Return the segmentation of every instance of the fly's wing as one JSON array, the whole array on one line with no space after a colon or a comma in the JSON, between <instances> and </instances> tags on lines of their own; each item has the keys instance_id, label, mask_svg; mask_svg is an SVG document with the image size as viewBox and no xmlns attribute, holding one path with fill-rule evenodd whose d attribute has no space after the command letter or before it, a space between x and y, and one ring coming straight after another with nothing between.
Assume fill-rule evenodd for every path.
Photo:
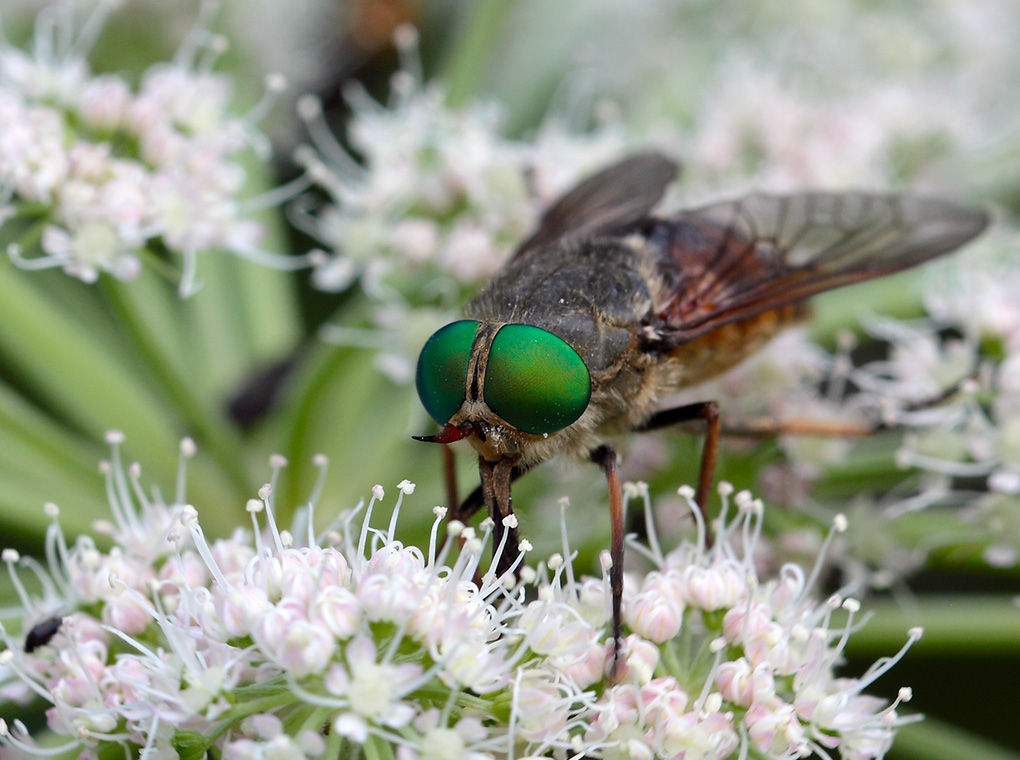
<instances>
[{"instance_id":1,"label":"fly's wing","mask_svg":"<svg viewBox=\"0 0 1020 760\"><path fill-rule=\"evenodd\" d=\"M736 201L720 203L682 213L668 221L662 245L663 267L672 282L669 301L658 309L649 337L653 342L676 346L705 334L718 327L802 300L817 293L901 270L955 250L980 234L990 222L986 212L964 208L940 199L904 195L814 192L787 196L756 194Z\"/></svg>"},{"instance_id":2,"label":"fly's wing","mask_svg":"<svg viewBox=\"0 0 1020 760\"><path fill-rule=\"evenodd\" d=\"M538 230L520 245L514 257L553 242L564 240L581 240L612 228L622 226L646 216L661 199L667 186L679 175L679 164L659 153L651 152L631 156L589 177L562 197L543 215Z\"/></svg>"}]
</instances>

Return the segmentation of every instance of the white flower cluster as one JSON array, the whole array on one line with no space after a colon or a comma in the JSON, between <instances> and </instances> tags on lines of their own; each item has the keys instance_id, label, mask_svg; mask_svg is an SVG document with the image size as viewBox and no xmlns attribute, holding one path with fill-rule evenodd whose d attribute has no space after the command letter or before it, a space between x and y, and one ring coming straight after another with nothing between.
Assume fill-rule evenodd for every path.
<instances>
[{"instance_id":1,"label":"white flower cluster","mask_svg":"<svg viewBox=\"0 0 1020 760\"><path fill-rule=\"evenodd\" d=\"M48 727L82 758L98 758L118 744L127 757L199 756L211 748L227 759L345 757L360 745L368 755L393 752L401 760L481 760L511 755L721 759L753 752L764 758L792 758L835 750L847 760L883 757L905 717L892 706L861 692L900 657L881 660L861 679L836 678L833 671L853 625L858 603L840 595L819 606L811 597L816 575L791 565L768 582L756 576L753 562L763 507L745 492L735 495L736 518L723 516L710 549L699 517L698 539L663 557L655 540L643 551L659 568L643 578L629 577L624 617L628 629L613 676L606 579L575 579L563 522L564 552L535 569L519 568L520 581L478 574L485 536L456 523L447 527L463 547L455 560L446 561L457 540L437 541L440 507L426 553L394 538L401 500L415 488L405 481L386 529L370 527L373 508L385 495L377 485L359 528L349 513L319 536L313 535L314 502L289 532L276 526L268 484L248 506L255 533L208 543L181 492L170 506L140 488L138 468L120 464L120 434L110 434L113 458L105 468L115 521L105 526L115 546L105 554L88 538L68 546L49 505L48 570L8 549L3 556L24 602L22 640L0 628L7 649L0 654L1 692L9 699L41 698L48 703ZM0 722L0 744L42 754L20 723ZM841 606L849 613L844 624L833 625L831 615ZM696 518L699 514L686 487L680 492ZM30 593L23 584L26 574L42 592ZM195 447L184 442L181 467ZM838 517L832 535L846 527ZM726 505L731 489L719 488Z\"/></svg>"},{"instance_id":2,"label":"white flower cluster","mask_svg":"<svg viewBox=\"0 0 1020 760\"><path fill-rule=\"evenodd\" d=\"M73 276L92 283L104 272L124 281L138 276L141 256L166 252L183 260L180 290L186 296L195 290L196 257L205 250L220 250L284 269L310 265L307 259L275 256L259 249L262 226L246 216L263 201L240 202L246 175L239 158L246 149L255 148L264 155L268 145L254 127L283 83L276 77L267 82L267 98L243 118L228 111L233 89L229 78L210 69L227 42L203 29L204 13L172 62L156 64L145 71L136 90L119 74L92 75L85 57L116 2L99 0L91 15L76 32L72 9L56 5L40 11L31 53L0 43L0 193L0 223L12 260L26 270L59 267Z\"/></svg>"},{"instance_id":3,"label":"white flower cluster","mask_svg":"<svg viewBox=\"0 0 1020 760\"><path fill-rule=\"evenodd\" d=\"M1018 23L1017 7L994 0L951 0L919 10L903 4L884 4L879 8L850 4L819 9L816 4L796 0L762 14L750 7L731 7L723 24L715 15L658 4L659 18L638 27L647 39L641 47L631 40L605 62L626 83L654 61L711 58L695 88L681 77L663 78L659 87L637 88L631 98L652 111L678 101L691 126L687 132L688 185L701 194L747 188L785 190L816 186L908 186L960 190L961 175L973 186L992 186L1007 168L993 159L982 167L981 152L1009 151L1016 138L1002 125L1015 122L1018 57L1008 31ZM672 90L673 98L663 97L662 89Z\"/></svg>"},{"instance_id":4,"label":"white flower cluster","mask_svg":"<svg viewBox=\"0 0 1020 760\"><path fill-rule=\"evenodd\" d=\"M718 90L704 105L690 138L694 181L718 192L723 186L790 191L807 187L882 186L907 180L916 183L962 146L976 142L981 131L949 95L928 84L908 86L897 80L872 82L863 94L846 93L841 97L817 91L804 92L790 86L783 73L763 73L757 61L746 61L723 77Z\"/></svg>"},{"instance_id":5,"label":"white flower cluster","mask_svg":"<svg viewBox=\"0 0 1020 760\"><path fill-rule=\"evenodd\" d=\"M890 501L885 510L894 516L933 506L970 507L962 516L971 527L970 538L985 546L984 559L993 566L1014 567L1020 564L1020 527L1015 516L1020 502L1020 311L1013 296L1020 284L1016 242L1003 240L1009 232L992 239L991 244L929 272L923 292L927 316L914 322L872 321L870 330L892 345L888 360L864 366L853 374L854 383L880 397L887 417L907 431L897 456L899 464L924 473L922 485L910 498ZM973 493L974 481L985 480L988 492L982 495Z\"/></svg>"},{"instance_id":6,"label":"white flower cluster","mask_svg":"<svg viewBox=\"0 0 1020 760\"><path fill-rule=\"evenodd\" d=\"M622 128L607 123L587 134L552 114L530 140L514 140L501 136L505 112L496 101L473 101L460 108L449 107L445 89L439 82L422 83L417 64L416 31L404 26L395 35L405 63L392 79L390 103L382 106L358 87L346 92L353 113L346 135L360 162L356 162L327 130L318 101L308 96L298 105L317 148L297 151L309 177L329 195L330 203L319 209L307 208L293 220L338 255L316 272L313 281L324 290L343 290L356 282L377 307L372 316L378 339L341 328L326 333L336 342L359 343L366 339L387 353L379 364L398 383L411 379L417 352L430 333L454 317L468 294L492 277L510 253L536 226L540 213L578 179L619 157L627 144Z\"/></svg>"}]
</instances>

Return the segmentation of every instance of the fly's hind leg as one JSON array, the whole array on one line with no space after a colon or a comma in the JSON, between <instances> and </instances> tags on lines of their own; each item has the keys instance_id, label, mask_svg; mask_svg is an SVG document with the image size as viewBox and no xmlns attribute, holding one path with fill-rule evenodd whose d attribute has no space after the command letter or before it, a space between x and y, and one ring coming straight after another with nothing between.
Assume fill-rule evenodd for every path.
<instances>
[{"instance_id":1,"label":"fly's hind leg","mask_svg":"<svg viewBox=\"0 0 1020 760\"><path fill-rule=\"evenodd\" d=\"M863 437L875 433L881 426L841 421L758 418L722 422L717 402L711 401L696 403L659 411L636 430L643 431L655 430L674 425L704 420L707 426L695 500L703 515L714 477L721 436L764 438L785 434L812 436Z\"/></svg>"},{"instance_id":2,"label":"fly's hind leg","mask_svg":"<svg viewBox=\"0 0 1020 760\"><path fill-rule=\"evenodd\" d=\"M864 437L869 436L883 429L883 425L834 420L788 419L779 419L764 417L757 417L730 421L722 425L721 434L732 437L759 438L773 437L785 434L800 435L811 437Z\"/></svg>"},{"instance_id":3,"label":"fly's hind leg","mask_svg":"<svg viewBox=\"0 0 1020 760\"><path fill-rule=\"evenodd\" d=\"M807 436L852 438L867 437L889 427L887 423L874 423L832 420L804 419L780 419L760 417L721 421L717 402L708 401L696 403L659 411L635 430L647 431L690 422L705 421L707 427L699 475L696 502L704 515L706 500L711 488L718 455L719 441L722 435L747 438L766 438L786 434ZM913 405L912 409L927 408L941 403L959 389L955 387L951 393L946 393L932 400Z\"/></svg>"},{"instance_id":4,"label":"fly's hind leg","mask_svg":"<svg viewBox=\"0 0 1020 760\"><path fill-rule=\"evenodd\" d=\"M636 430L641 431L648 431L683 423L702 420L706 423L706 432L699 473L698 485L695 498L698 507L704 516L706 503L712 484L717 461L720 437L722 429L718 404L714 400L685 405L657 412Z\"/></svg>"}]
</instances>

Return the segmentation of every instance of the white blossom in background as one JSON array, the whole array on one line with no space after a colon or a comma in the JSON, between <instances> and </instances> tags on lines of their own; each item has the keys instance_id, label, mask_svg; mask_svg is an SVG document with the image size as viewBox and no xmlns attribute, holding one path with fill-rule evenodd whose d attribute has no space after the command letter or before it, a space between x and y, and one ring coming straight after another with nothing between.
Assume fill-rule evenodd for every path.
<instances>
[{"instance_id":1,"label":"white blossom in background","mask_svg":"<svg viewBox=\"0 0 1020 760\"><path fill-rule=\"evenodd\" d=\"M970 540L984 547L983 558L992 567L1013 567L1020 563L1020 526L1014 516L1020 484L1020 314L1009 292L1020 284L1015 231L1006 230L994 235L987 244L931 269L923 280L922 294L927 314L914 322L872 321L870 330L890 344L889 359L855 369L853 381L879 399L888 419L905 430L897 462L921 475L919 488L905 496L885 498L884 512L891 517L943 506L961 514ZM953 541L951 536L930 538L928 550ZM985 490L974 491L974 482L985 481Z\"/></svg>"},{"instance_id":2,"label":"white blossom in background","mask_svg":"<svg viewBox=\"0 0 1020 760\"><path fill-rule=\"evenodd\" d=\"M421 346L433 330L454 318L465 299L493 276L517 245L534 230L541 212L580 178L617 159L635 140L619 123L605 122L587 133L561 114L551 113L532 137L518 141L503 136L504 110L495 100L473 101L457 109L447 105L445 89L440 81L423 82L417 57L417 31L405 25L394 36L404 65L392 78L389 102L382 105L354 84L344 93L353 112L345 133L353 156L329 133L316 99L307 96L299 105L315 146L297 151L309 177L330 197L322 208L300 203L293 220L337 256L317 271L312 281L323 290L343 290L355 284L376 304L370 329L360 333L347 327L326 329L325 338L340 343L372 346L380 350L379 367L397 382L409 381Z\"/></svg>"},{"instance_id":3,"label":"white blossom in background","mask_svg":"<svg viewBox=\"0 0 1020 760\"><path fill-rule=\"evenodd\" d=\"M7 700L48 702L47 725L60 750L95 759L115 749L126 757L197 756L211 749L226 758L349 756L385 752L404 758L472 760L513 756L672 757L724 758L754 754L776 760L810 754L856 760L884 757L900 725L915 719L897 712L909 689L891 705L862 692L897 661L921 632L913 630L899 655L881 660L859 679L836 677L833 669L854 626L859 604L843 592L819 604L814 589L828 546L847 525L838 516L812 571L788 564L775 578L759 577L754 567L763 507L747 493L720 487L725 506L710 547L690 488L679 493L697 522L697 538L664 555L653 532L649 547L634 545L656 568L642 577L629 575L624 603L625 636L613 677L607 578L575 578L563 514L563 552L532 568L516 564L520 581L478 570L492 521L478 531L455 522L446 526L450 539L438 540L445 511L439 507L427 550L404 545L395 537L402 502L415 488L404 480L385 528L371 524L385 493L378 485L368 505L342 515L320 534L314 533L314 499L289 531L276 524L270 483L248 505L253 528L210 543L202 533L196 508L185 503L183 470L171 504L141 488L139 466L124 467L119 452L122 435L109 434L113 457L104 466L114 519L100 527L114 542L106 553L85 536L70 544L60 530L56 505L49 505L46 566L8 549L2 555L24 605L0 629L6 648L0 655L0 692ZM20 722L0 722L0 744L28 754L46 754ZM642 495L650 518L647 487L628 485L629 496ZM195 453L194 444L182 443L181 466ZM274 479L285 462L274 457ZM841 607L845 622L832 620Z\"/></svg>"},{"instance_id":4,"label":"white blossom in background","mask_svg":"<svg viewBox=\"0 0 1020 760\"><path fill-rule=\"evenodd\" d=\"M143 73L137 88L119 74L92 74L86 56L117 2L97 0L86 18L77 24L73 6L51 5L39 11L34 40L28 52L0 42L0 196L0 234L14 263L29 270L57 267L86 282L94 282L102 272L125 281L137 276L144 259L164 249L181 269L180 293L187 296L196 289L197 256L218 249L265 265L287 269L311 266L320 258L279 256L260 249L263 227L248 215L287 196L287 188L255 198L242 199L247 176L241 162L247 152L265 161L269 145L256 126L284 84L279 76L267 79L265 99L244 116L230 112L233 87L230 78L211 69L226 47L226 40L206 30L213 3L203 3L198 20L171 62L154 64Z\"/></svg>"},{"instance_id":5,"label":"white blossom in background","mask_svg":"<svg viewBox=\"0 0 1020 760\"><path fill-rule=\"evenodd\" d=\"M590 51L583 60L601 92L617 99L631 129L670 129L682 140L687 173L681 185L688 200L756 189L787 190L814 187L921 188L969 195L973 188L1012 187L1010 156L1017 142L1016 120L1020 107L1020 56L1011 34L1020 22L1018 5L1000 0L954 0L921 6L905 3L870 4L857 2L826 5L799 0L767 8L724 0L711 4L642 3L610 2L581 14L581 4L559 4L542 13L518 14L509 32L527 41L556 21L568 28L575 49ZM502 68L491 75L509 95L532 92L512 81L516 71L539 51L523 43L500 52Z\"/></svg>"}]
</instances>

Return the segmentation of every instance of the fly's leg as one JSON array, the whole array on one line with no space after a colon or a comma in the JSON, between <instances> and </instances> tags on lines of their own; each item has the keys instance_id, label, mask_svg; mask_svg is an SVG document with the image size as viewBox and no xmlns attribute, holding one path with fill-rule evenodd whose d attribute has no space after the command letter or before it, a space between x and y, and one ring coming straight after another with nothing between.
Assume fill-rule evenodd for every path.
<instances>
[{"instance_id":1,"label":"fly's leg","mask_svg":"<svg viewBox=\"0 0 1020 760\"><path fill-rule=\"evenodd\" d=\"M516 524L505 525L504 521L513 515L511 488L514 468L512 460L504 458L491 463L480 457L479 466L483 499L489 514L493 520L493 550L496 561L495 575L501 576L510 570L520 553L520 545L519 532ZM500 545L504 543L505 534L505 545L500 553Z\"/></svg>"},{"instance_id":2,"label":"fly's leg","mask_svg":"<svg viewBox=\"0 0 1020 760\"><path fill-rule=\"evenodd\" d=\"M609 446L604 445L594 450L590 455L590 460L602 467L606 475L608 485L611 521L610 576L610 584L612 599L612 620L614 645L611 669L611 676L615 678L619 661L622 630L622 620L621 607L623 588L624 520L622 492L617 469L617 456L615 450Z\"/></svg>"},{"instance_id":3,"label":"fly's leg","mask_svg":"<svg viewBox=\"0 0 1020 760\"><path fill-rule=\"evenodd\" d=\"M705 506L712 484L717 461L720 436L722 431L718 403L711 401L691 404L660 411L636 429L640 431L649 431L687 422L703 420L707 427L699 474L698 485L695 498L697 505L704 516Z\"/></svg>"},{"instance_id":4,"label":"fly's leg","mask_svg":"<svg viewBox=\"0 0 1020 760\"><path fill-rule=\"evenodd\" d=\"M451 490L448 484L448 497L454 497L448 502L451 504L452 512L450 519L465 523L486 504L482 484L477 487L461 502L456 507L452 507L456 503L456 486ZM529 469L514 466L511 472L511 483L523 476Z\"/></svg>"},{"instance_id":5,"label":"fly's leg","mask_svg":"<svg viewBox=\"0 0 1020 760\"><path fill-rule=\"evenodd\" d=\"M733 421L727 420L726 424L722 424L717 402L711 401L696 403L659 411L635 430L647 431L684 423L704 420L707 426L695 501L704 515L706 500L711 488L718 455L720 435L739 437L772 437L784 434L829 437L866 437L887 428L889 424L881 422L875 424L825 420L793 419L780 420L764 417ZM937 406L960 389L954 388L932 400L911 406L911 410Z\"/></svg>"},{"instance_id":6,"label":"fly's leg","mask_svg":"<svg viewBox=\"0 0 1020 760\"><path fill-rule=\"evenodd\" d=\"M768 417L753 417L735 420L727 419L722 426L722 435L734 437L758 438L773 437L785 434L819 437L865 437L897 427L896 422L883 419L873 422L859 422L795 418L779 419ZM972 374L961 379L937 395L904 405L902 411L913 412L934 408L950 400L958 394L962 392L965 384L974 382L978 379Z\"/></svg>"},{"instance_id":7,"label":"fly's leg","mask_svg":"<svg viewBox=\"0 0 1020 760\"><path fill-rule=\"evenodd\" d=\"M717 403L711 401L691 404L659 411L637 429L642 432L684 423L704 420L707 426L695 501L703 515L714 477L717 461L720 437L724 434L741 437L770 437L785 433L814 436L858 437L870 435L878 428L867 424L818 420L777 420L769 418L756 418L722 424Z\"/></svg>"},{"instance_id":8,"label":"fly's leg","mask_svg":"<svg viewBox=\"0 0 1020 760\"><path fill-rule=\"evenodd\" d=\"M506 514L496 510L497 501L495 489L491 495L491 499L487 500L485 483L492 478L494 465L479 459L479 466L482 483L458 504L455 472L451 453L444 461L446 475L447 495L451 505L447 527L451 521L457 521L465 525L484 505L494 522L493 543L493 555L498 551L504 528L502 518L512 513L512 503L509 486L528 471L527 467L510 466L508 480L505 486L505 496ZM507 538L507 548L504 548L503 559L496 571L501 574L513 563L518 553L518 532L516 527ZM500 478L505 477L502 472L504 465L500 469ZM507 462L511 460L501 460Z\"/></svg>"},{"instance_id":9,"label":"fly's leg","mask_svg":"<svg viewBox=\"0 0 1020 760\"><path fill-rule=\"evenodd\" d=\"M800 419L778 419L762 417L729 421L722 425L722 434L731 437L764 438L786 434L822 437L866 437L882 429L881 425L840 421Z\"/></svg>"}]
</instances>

